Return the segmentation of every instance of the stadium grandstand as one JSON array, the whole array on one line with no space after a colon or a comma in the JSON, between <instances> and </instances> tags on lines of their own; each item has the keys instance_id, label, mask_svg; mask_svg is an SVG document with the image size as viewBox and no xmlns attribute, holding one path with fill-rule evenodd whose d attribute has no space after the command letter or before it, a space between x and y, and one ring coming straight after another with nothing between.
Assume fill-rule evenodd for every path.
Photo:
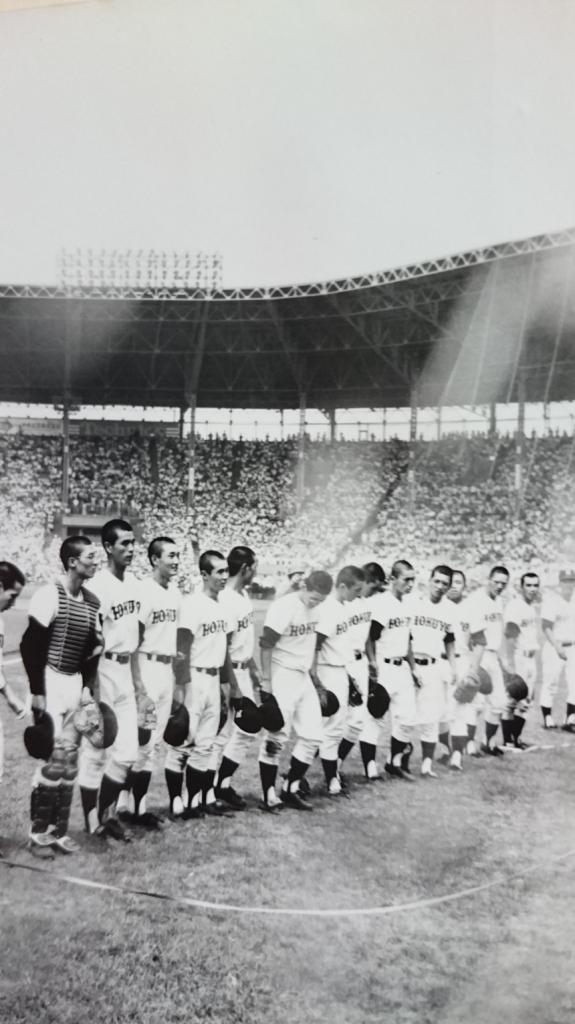
<instances>
[{"instance_id":1,"label":"stadium grandstand","mask_svg":"<svg viewBox=\"0 0 575 1024\"><path fill-rule=\"evenodd\" d=\"M1 499L5 553L37 581L52 575L59 536L69 530L95 531L104 518L123 513L137 521L142 539L167 530L178 536L184 548L183 575L189 576L199 548L247 543L262 553L262 578L272 582L295 562L333 567L344 556L382 558L398 549L419 559L448 558L460 566L506 559L512 564L552 565L570 557L575 470L573 436L525 436L525 405L575 399L575 230L566 230L370 275L301 286L242 290L106 282L77 263L56 287L6 286L0 287L0 402L54 404L62 410L62 436L33 436L0 423ZM299 409L299 433L279 441L199 437L194 424L201 408ZM349 408L393 409L411 408L409 440L336 441L338 410ZM137 424L82 428L69 418L73 408L98 405L172 408L179 410L179 425L142 429ZM430 442L418 439L418 410L433 407L440 423L443 407L487 405L492 413L486 436L447 435ZM518 409L514 437L505 439L497 430L496 403L514 403ZM307 410L322 409L331 427L325 440L311 440L305 431ZM192 419L188 437L183 429L186 414Z\"/></svg>"}]
</instances>

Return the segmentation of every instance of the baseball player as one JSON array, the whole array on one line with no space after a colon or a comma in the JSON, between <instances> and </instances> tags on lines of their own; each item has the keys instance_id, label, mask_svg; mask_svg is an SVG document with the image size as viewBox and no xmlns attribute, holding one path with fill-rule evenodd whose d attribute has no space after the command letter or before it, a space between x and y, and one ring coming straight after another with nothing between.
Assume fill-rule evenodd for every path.
<instances>
[{"instance_id":1,"label":"baseball player","mask_svg":"<svg viewBox=\"0 0 575 1024\"><path fill-rule=\"evenodd\" d=\"M275 600L290 593L296 592L302 588L304 584L305 572L304 568L298 564L294 564L287 574L287 578L284 582L279 584L275 594Z\"/></svg>"},{"instance_id":2,"label":"baseball player","mask_svg":"<svg viewBox=\"0 0 575 1024\"><path fill-rule=\"evenodd\" d=\"M502 719L502 728L505 748L521 750L529 749L532 745L524 742L521 738L527 712L532 703L536 680L536 655L539 649L538 630L536 609L540 593L540 578L535 572L527 572L521 576L520 587L521 593L510 600L505 607L504 616L504 646L506 658L506 667L509 672L518 674L525 682L528 688L528 696L524 701L516 702L510 701Z\"/></svg>"},{"instance_id":3,"label":"baseball player","mask_svg":"<svg viewBox=\"0 0 575 1024\"><path fill-rule=\"evenodd\" d=\"M463 680L470 673L477 673L486 642L485 633L485 621L481 614L477 617L468 598L463 597L467 579L461 570L453 570L452 581L447 597L450 606L450 618L455 638L455 654L458 680ZM478 713L482 709L485 700L482 694L477 693L473 701L467 704L453 702L451 708L450 740L452 749L449 762L450 768L456 771L462 771L462 755L465 751L472 756L476 756L475 737Z\"/></svg>"},{"instance_id":4,"label":"baseball player","mask_svg":"<svg viewBox=\"0 0 575 1024\"><path fill-rule=\"evenodd\" d=\"M102 530L102 543L107 556L107 566L98 571L90 582L90 590L99 599L105 650L99 662L95 697L109 705L115 713L118 728L115 742L108 750L95 748L88 742L83 742L81 747L79 781L87 833L129 842L132 838L116 816L116 803L138 754L138 733L136 693L146 696L137 655L139 640L138 613L139 609L138 580L127 571L133 560L135 539L131 525L123 519L114 519L105 524Z\"/></svg>"},{"instance_id":5,"label":"baseball player","mask_svg":"<svg viewBox=\"0 0 575 1024\"><path fill-rule=\"evenodd\" d=\"M413 748L411 742L412 730L416 723L416 708L415 689L421 682L413 657L411 641L411 616L404 599L411 593L415 578L413 567L408 561L402 559L396 561L392 566L389 589L383 593L375 595L372 600L372 619L367 650L374 673L390 695L391 747L385 770L390 776L412 781L412 777L409 767L409 759Z\"/></svg>"},{"instance_id":6,"label":"baseball player","mask_svg":"<svg viewBox=\"0 0 575 1024\"><path fill-rule=\"evenodd\" d=\"M47 714L51 722L53 742L51 756L35 773L32 783L30 849L35 856L53 859L54 847L69 855L81 847L67 834L75 778L78 773L78 753L80 738L74 723L74 714L83 698L90 699L90 691L84 690L83 673L102 651L99 617L99 601L85 586L94 576L97 566L97 551L90 538L73 535L65 540L60 549L60 558L65 571L62 578L39 588L33 595L29 607L29 623L21 642L22 659L29 679L35 722Z\"/></svg>"},{"instance_id":7,"label":"baseball player","mask_svg":"<svg viewBox=\"0 0 575 1024\"><path fill-rule=\"evenodd\" d=\"M152 569L152 574L138 584L138 606L139 636L138 658L141 679L146 692L155 707L156 724L154 729L145 730L146 740L140 744L137 757L128 777L128 790L123 790L122 797L131 790L134 802L133 814L126 810L127 802L118 800L118 815L120 819L153 829L161 827L162 819L146 809L146 799L156 756L170 713L174 690L173 664L177 651L177 632L181 601L181 594L175 581L179 567L179 549L172 538L161 536L152 540L148 548L148 556Z\"/></svg>"},{"instance_id":8,"label":"baseball player","mask_svg":"<svg viewBox=\"0 0 575 1024\"><path fill-rule=\"evenodd\" d=\"M452 570L445 565L438 565L432 570L428 595L422 594L406 598L404 604L411 612L411 639L414 663L419 669L420 684L416 691L416 713L418 730L422 748L421 776L425 778L437 778L433 768L433 758L439 735L439 724L446 719L446 693L445 680L441 658L445 654L450 670L450 681L455 687L457 680L453 626L450 616L450 608L444 597L452 583Z\"/></svg>"},{"instance_id":9,"label":"baseball player","mask_svg":"<svg viewBox=\"0 0 575 1024\"><path fill-rule=\"evenodd\" d=\"M468 599L471 618L484 622L485 646L481 664L490 676L493 688L486 701L485 722L485 741L481 746L481 752L499 757L505 752L494 741L501 718L508 705L508 697L505 688L501 666L498 655L503 641L503 605L501 596L509 582L509 571L503 566L497 566L491 569L487 585L473 592Z\"/></svg>"},{"instance_id":10,"label":"baseball player","mask_svg":"<svg viewBox=\"0 0 575 1024\"><path fill-rule=\"evenodd\" d=\"M565 724L561 727L566 731L575 731L575 608L572 600L575 586L575 572L571 570L562 570L559 577L559 592L549 591L543 597L541 612L542 627L545 638L542 651L542 685L540 695L540 704L546 729L556 729L552 716L552 709L558 686L563 672L567 686L567 704Z\"/></svg>"},{"instance_id":11,"label":"baseball player","mask_svg":"<svg viewBox=\"0 0 575 1024\"><path fill-rule=\"evenodd\" d=\"M354 650L353 661L348 667L349 674L353 677L362 697L362 704L348 705L343 737L339 746L339 768L338 775L341 784L345 787L346 781L341 771L341 766L358 740L366 778L372 780L379 777L376 761L376 751L380 736L382 719L374 719L367 708L369 676L366 646L369 638L371 622L371 599L376 593L381 592L386 582L384 570L377 562L371 562L362 567L365 578L361 596L348 605L350 634L350 640Z\"/></svg>"},{"instance_id":12,"label":"baseball player","mask_svg":"<svg viewBox=\"0 0 575 1024\"><path fill-rule=\"evenodd\" d=\"M298 793L300 784L322 742L323 727L320 701L325 701L326 693L316 676L313 680L310 673L314 661L319 608L333 588L333 581L329 573L319 570L308 575L303 589L276 599L269 608L260 640L263 691L271 692L277 701L284 721L283 728L278 732L264 734L259 755L260 772L263 794L261 809L270 813L278 813L281 807L275 789L280 753L288 739L293 725L297 738L281 799L285 805L301 810L312 811L313 806Z\"/></svg>"},{"instance_id":13,"label":"baseball player","mask_svg":"<svg viewBox=\"0 0 575 1024\"><path fill-rule=\"evenodd\" d=\"M0 565L0 613L10 609L17 599L25 584L25 579L24 575L17 566L10 562L2 561ZM14 693L6 680L3 670L4 626L2 614L0 614L0 693L6 701L11 710L21 719L25 713L25 706ZM2 720L0 716L0 783L3 775L4 747Z\"/></svg>"},{"instance_id":14,"label":"baseball player","mask_svg":"<svg viewBox=\"0 0 575 1024\"><path fill-rule=\"evenodd\" d=\"M200 555L199 568L203 583L202 589L182 600L177 638L179 657L175 664L177 688L189 713L189 737L181 747L169 747L165 767L172 817L178 817L182 803L183 776L185 768L188 802L181 815L185 819L201 818L205 815L229 815L230 805L216 798L213 787L215 772L210 772L210 761L219 726L221 709L220 674L229 686L232 705L242 697L232 666L229 649L231 631L226 610L220 598L229 576L228 564L221 552L209 550Z\"/></svg>"},{"instance_id":15,"label":"baseball player","mask_svg":"<svg viewBox=\"0 0 575 1024\"><path fill-rule=\"evenodd\" d=\"M316 671L321 685L336 696L340 706L335 714L323 718L323 742L319 750L329 796L338 796L342 789L339 777L337 760L346 720L351 678L355 688L355 649L353 645L347 605L359 599L365 582L365 574L359 567L351 565L343 568L336 577L334 592L321 604L316 631L316 653L312 672Z\"/></svg>"},{"instance_id":16,"label":"baseball player","mask_svg":"<svg viewBox=\"0 0 575 1024\"><path fill-rule=\"evenodd\" d=\"M261 687L260 674L254 659L254 641L253 606L245 588L250 585L257 571L257 560L252 548L237 545L229 553L227 559L229 577L219 599L227 617L230 640L229 652L237 682L243 696L259 703ZM214 742L210 764L209 773L217 774L215 797L236 810L244 810L247 802L231 785L233 775L246 758L254 738L234 724L233 708L229 707L227 722L219 732Z\"/></svg>"}]
</instances>

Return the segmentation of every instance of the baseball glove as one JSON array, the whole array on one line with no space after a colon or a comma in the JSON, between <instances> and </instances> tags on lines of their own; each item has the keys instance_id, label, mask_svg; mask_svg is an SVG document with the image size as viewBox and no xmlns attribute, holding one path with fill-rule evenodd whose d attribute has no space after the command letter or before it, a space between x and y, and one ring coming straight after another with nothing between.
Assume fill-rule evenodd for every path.
<instances>
[{"instance_id":1,"label":"baseball glove","mask_svg":"<svg viewBox=\"0 0 575 1024\"><path fill-rule=\"evenodd\" d=\"M145 745L151 740L152 731L157 727L157 718L155 702L144 692L137 692L136 697L137 717L139 741L139 745Z\"/></svg>"},{"instance_id":2,"label":"baseball glove","mask_svg":"<svg viewBox=\"0 0 575 1024\"><path fill-rule=\"evenodd\" d=\"M77 732L90 738L95 733L102 729L102 715L99 706L91 696L90 699L83 700L73 714L73 722Z\"/></svg>"},{"instance_id":3,"label":"baseball glove","mask_svg":"<svg viewBox=\"0 0 575 1024\"><path fill-rule=\"evenodd\" d=\"M330 717L336 714L340 707L339 701L336 695L330 690L325 689L319 694L322 713L322 717Z\"/></svg>"},{"instance_id":4,"label":"baseball glove","mask_svg":"<svg viewBox=\"0 0 575 1024\"><path fill-rule=\"evenodd\" d=\"M527 699L529 691L526 684L522 677L515 673L510 673L503 669L504 682L508 694L511 699L518 702Z\"/></svg>"},{"instance_id":5,"label":"baseball glove","mask_svg":"<svg viewBox=\"0 0 575 1024\"><path fill-rule=\"evenodd\" d=\"M479 692L484 695L488 695L492 693L493 689L493 686L491 678L485 668L479 667L478 671L479 679Z\"/></svg>"},{"instance_id":6,"label":"baseball glove","mask_svg":"<svg viewBox=\"0 0 575 1024\"><path fill-rule=\"evenodd\" d=\"M272 733L281 731L285 723L281 710L275 697L270 693L266 691L262 691L261 696L261 704L259 710L263 728Z\"/></svg>"},{"instance_id":7,"label":"baseball glove","mask_svg":"<svg viewBox=\"0 0 575 1024\"><path fill-rule=\"evenodd\" d=\"M234 722L244 732L248 734L255 734L262 730L262 717L259 708L250 698L243 696L235 713Z\"/></svg>"},{"instance_id":8,"label":"baseball glove","mask_svg":"<svg viewBox=\"0 0 575 1024\"><path fill-rule=\"evenodd\" d=\"M353 707L357 707L363 705L363 697L356 684L354 679L348 674L349 688L348 704Z\"/></svg>"},{"instance_id":9,"label":"baseball glove","mask_svg":"<svg viewBox=\"0 0 575 1024\"><path fill-rule=\"evenodd\" d=\"M383 685L372 680L369 684L369 688L367 706L369 712L374 719L379 719L383 718L389 707L390 703L390 698L388 692Z\"/></svg>"},{"instance_id":10,"label":"baseball glove","mask_svg":"<svg viewBox=\"0 0 575 1024\"><path fill-rule=\"evenodd\" d=\"M170 715L164 733L164 738L165 742L172 746L180 746L187 741L189 730L189 715L187 709L184 704L173 701Z\"/></svg>"},{"instance_id":11,"label":"baseball glove","mask_svg":"<svg viewBox=\"0 0 575 1024\"><path fill-rule=\"evenodd\" d=\"M24 744L29 755L36 759L47 761L50 759L53 750L54 740L54 727L52 718L46 711L38 709L33 709L34 720L34 724L26 728L24 732Z\"/></svg>"},{"instance_id":12,"label":"baseball glove","mask_svg":"<svg viewBox=\"0 0 575 1024\"><path fill-rule=\"evenodd\" d=\"M460 681L456 687L453 695L456 702L460 704L467 704L472 702L479 690L479 679L474 675L469 675Z\"/></svg>"}]
</instances>

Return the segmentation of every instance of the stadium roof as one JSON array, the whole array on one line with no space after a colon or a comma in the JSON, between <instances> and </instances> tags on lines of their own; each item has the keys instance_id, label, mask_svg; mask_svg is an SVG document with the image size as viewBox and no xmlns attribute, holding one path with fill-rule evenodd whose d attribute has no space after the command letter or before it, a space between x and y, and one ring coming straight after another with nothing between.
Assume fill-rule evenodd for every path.
<instances>
[{"instance_id":1,"label":"stadium roof","mask_svg":"<svg viewBox=\"0 0 575 1024\"><path fill-rule=\"evenodd\" d=\"M419 406L515 401L520 393L530 402L575 399L575 228L370 275L301 286L239 290L0 286L0 401L40 403L61 402L65 390L77 404L185 407L195 393L198 407L297 408L304 393L306 405L326 410L347 407L396 407L409 405L415 389Z\"/></svg>"}]
</instances>

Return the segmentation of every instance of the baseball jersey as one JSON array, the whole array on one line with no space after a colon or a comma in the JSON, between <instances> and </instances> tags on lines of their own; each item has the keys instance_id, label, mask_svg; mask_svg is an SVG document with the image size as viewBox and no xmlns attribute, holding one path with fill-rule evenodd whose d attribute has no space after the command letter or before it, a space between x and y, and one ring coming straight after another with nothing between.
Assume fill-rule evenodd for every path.
<instances>
[{"instance_id":1,"label":"baseball jersey","mask_svg":"<svg viewBox=\"0 0 575 1024\"><path fill-rule=\"evenodd\" d=\"M550 590L543 597L541 612L541 621L552 623L554 639L559 642L575 642L575 606L566 601L561 595Z\"/></svg>"},{"instance_id":2,"label":"baseball jersey","mask_svg":"<svg viewBox=\"0 0 575 1024\"><path fill-rule=\"evenodd\" d=\"M520 631L517 640L517 649L521 651L536 651L539 647L537 624L536 606L526 602L522 596L518 595L510 600L504 609L504 624L515 624Z\"/></svg>"},{"instance_id":3,"label":"baseball jersey","mask_svg":"<svg viewBox=\"0 0 575 1024\"><path fill-rule=\"evenodd\" d=\"M319 652L317 665L345 666L354 658L354 648L351 641L349 622L349 611L345 604L332 597L327 597L320 607L316 632L326 637Z\"/></svg>"},{"instance_id":4,"label":"baseball jersey","mask_svg":"<svg viewBox=\"0 0 575 1024\"><path fill-rule=\"evenodd\" d=\"M138 597L139 601L138 620L146 628L140 650L144 653L151 653L175 657L177 650L177 635L178 621L181 603L181 594L176 584L171 582L165 588L151 576L139 582Z\"/></svg>"},{"instance_id":5,"label":"baseball jersey","mask_svg":"<svg viewBox=\"0 0 575 1024\"><path fill-rule=\"evenodd\" d=\"M390 590L373 596L371 606L372 622L377 623L382 627L382 632L375 646L377 659L390 658L405 658L409 648L411 621L411 615L408 605L401 601Z\"/></svg>"},{"instance_id":6,"label":"baseball jersey","mask_svg":"<svg viewBox=\"0 0 575 1024\"><path fill-rule=\"evenodd\" d=\"M272 665L308 672L313 662L316 640L316 631L321 605L309 609L302 601L299 593L285 595L273 602L268 611L264 625L280 635L272 650Z\"/></svg>"},{"instance_id":7,"label":"baseball jersey","mask_svg":"<svg viewBox=\"0 0 575 1024\"><path fill-rule=\"evenodd\" d=\"M3 659L4 637L4 623L3 618L0 614L0 690L4 689L5 682L3 674Z\"/></svg>"},{"instance_id":8,"label":"baseball jersey","mask_svg":"<svg viewBox=\"0 0 575 1024\"><path fill-rule=\"evenodd\" d=\"M118 579L108 568L103 568L96 573L92 579L88 581L86 587L99 598L105 649L108 653L132 653L137 650L139 643L139 632L138 617L139 605L138 590L140 583L132 574L126 573L123 580Z\"/></svg>"},{"instance_id":9,"label":"baseball jersey","mask_svg":"<svg viewBox=\"0 0 575 1024\"><path fill-rule=\"evenodd\" d=\"M372 605L373 597L367 598L359 597L346 605L348 612L349 634L350 643L354 651L365 652L366 643L369 637L372 613Z\"/></svg>"},{"instance_id":10,"label":"baseball jersey","mask_svg":"<svg viewBox=\"0 0 575 1024\"><path fill-rule=\"evenodd\" d=\"M471 614L479 619L483 619L484 623L483 629L485 636L487 650L498 652L501 646L503 638L503 603L500 596L492 599L484 588L479 588L467 598Z\"/></svg>"},{"instance_id":11,"label":"baseball jersey","mask_svg":"<svg viewBox=\"0 0 575 1024\"><path fill-rule=\"evenodd\" d=\"M230 655L233 662L245 662L253 657L254 647L253 609L251 601L247 595L226 586L219 596L219 601L226 613L228 624L228 633L232 634L230 642Z\"/></svg>"},{"instance_id":12,"label":"baseball jersey","mask_svg":"<svg viewBox=\"0 0 575 1024\"><path fill-rule=\"evenodd\" d=\"M230 631L227 614L224 605L218 600L214 600L201 590L183 598L179 621L180 628L187 629L194 635L190 651L190 668L221 668L226 660L227 646L227 635Z\"/></svg>"},{"instance_id":13,"label":"baseball jersey","mask_svg":"<svg viewBox=\"0 0 575 1024\"><path fill-rule=\"evenodd\" d=\"M485 631L485 619L480 608L468 597L458 602L449 601L449 614L453 627L453 631L455 638L455 653L459 655L467 655L471 647L471 639L473 635Z\"/></svg>"},{"instance_id":14,"label":"baseball jersey","mask_svg":"<svg viewBox=\"0 0 575 1024\"><path fill-rule=\"evenodd\" d=\"M434 604L426 594L406 598L405 603L412 616L411 629L413 654L437 659L446 653L445 640L453 634L453 625L451 617L451 610L446 601L440 600Z\"/></svg>"}]
</instances>

